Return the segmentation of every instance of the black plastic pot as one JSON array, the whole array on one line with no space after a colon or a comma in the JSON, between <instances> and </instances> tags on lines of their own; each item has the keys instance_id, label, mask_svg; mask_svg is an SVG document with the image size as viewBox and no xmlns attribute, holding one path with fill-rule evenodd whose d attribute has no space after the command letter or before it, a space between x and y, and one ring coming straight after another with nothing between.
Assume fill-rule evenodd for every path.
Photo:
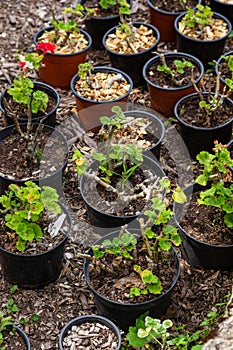
<instances>
[{"instance_id":1,"label":"black plastic pot","mask_svg":"<svg viewBox=\"0 0 233 350\"><path fill-rule=\"evenodd\" d=\"M133 89L133 84L132 80L129 75L122 71L118 69L112 67L106 66L95 66L92 74L99 73L121 74L129 86L128 90L124 95L114 99L105 101L92 100L84 97L75 88L76 83L79 78L78 74L75 74L72 79L70 85L71 90L75 97L76 104L78 112L78 119L84 130L87 131L98 132L101 126L101 123L99 119L103 115L107 116L111 116L112 114L111 108L116 105L121 106L122 108L126 107L128 98Z\"/></svg>"},{"instance_id":2,"label":"black plastic pot","mask_svg":"<svg viewBox=\"0 0 233 350\"><path fill-rule=\"evenodd\" d=\"M141 110L127 110L127 111L123 113L125 114L126 118L129 117L137 119L138 118L143 118L148 119L150 124L146 130L151 133L152 136L153 134L153 139L154 143L151 147L147 149L143 149L143 153L148 155L149 157L151 153L158 159L160 158L160 151L161 145L165 135L165 128L163 123L156 112L152 113L153 112L148 112ZM115 116L111 117L114 118Z\"/></svg>"},{"instance_id":3,"label":"black plastic pot","mask_svg":"<svg viewBox=\"0 0 233 350\"><path fill-rule=\"evenodd\" d=\"M63 192L62 179L63 173L67 165L68 161L68 151L69 153L67 141L63 134L58 130L48 125L44 125L44 128L51 130L51 134L58 135L61 141L61 152L64 151L64 161L63 165L51 174L43 178L31 178L31 180L40 186L50 186L56 189L61 196ZM0 174L0 195L4 194L4 191L8 189L9 184L14 183L18 184L19 186L23 184L30 179L17 179L13 177L4 176L3 174ZM4 140L12 135L17 134L17 132L14 125L11 125L1 130L0 131L0 144ZM23 130L27 129L26 128L26 124L20 124ZM37 124L35 122L32 126L36 128ZM49 143L45 147L50 147ZM46 149L45 152L46 155ZM42 159L43 161L43 156Z\"/></svg>"},{"instance_id":4,"label":"black plastic pot","mask_svg":"<svg viewBox=\"0 0 233 350\"><path fill-rule=\"evenodd\" d=\"M224 59L228 56L233 56L233 51L229 51L227 52L219 58L215 66L215 71L217 76L220 72L220 93L221 91L222 93L225 86L227 92L229 89L226 85L225 79L227 78L231 79L232 75L232 73L230 69L228 67L228 61L227 61ZM232 92L227 96L233 100L233 94ZM227 69L226 71L226 67L227 65Z\"/></svg>"},{"instance_id":5,"label":"black plastic pot","mask_svg":"<svg viewBox=\"0 0 233 350\"><path fill-rule=\"evenodd\" d=\"M120 350L121 346L121 334L119 330L115 324L110 320L102 316L93 314L94 315L84 315L73 319L66 324L61 331L61 332L59 336L59 348L60 350L64 350L63 343L68 331L73 327L71 326L78 326L85 323L99 323L103 325L108 327L109 329L113 331L117 338L117 345L118 343L116 350Z\"/></svg>"},{"instance_id":6,"label":"black plastic pot","mask_svg":"<svg viewBox=\"0 0 233 350\"><path fill-rule=\"evenodd\" d=\"M85 173L81 176L80 183L80 190L82 197L85 202L87 209L88 215L92 225L103 228L116 228L130 223L135 224L135 220L136 220L139 214L132 215L126 216L115 216L104 212L96 207L95 208L95 204L90 202L90 198L87 197L90 191L90 180L86 177ZM140 166L143 170L148 169L155 174L157 174L159 178L166 176L163 170L157 161L145 155L143 157L144 160L141 166ZM87 172L91 170L96 171L99 163L95 161L87 168ZM100 201L104 201L103 200L100 196Z\"/></svg>"},{"instance_id":7,"label":"black plastic pot","mask_svg":"<svg viewBox=\"0 0 233 350\"><path fill-rule=\"evenodd\" d=\"M91 35L92 39L92 46L97 49L103 49L102 41L104 35L108 30L114 26L118 25L120 21L120 16L119 14L108 17L92 16L90 16L85 22L85 27L88 33ZM132 0L128 0L127 2L131 5L132 5ZM82 0L81 3L85 5L85 0Z\"/></svg>"},{"instance_id":8,"label":"black plastic pot","mask_svg":"<svg viewBox=\"0 0 233 350\"><path fill-rule=\"evenodd\" d=\"M63 258L65 245L71 229L71 218L69 213L65 206L61 203L59 204L66 215L67 225L67 233L60 243L46 252L38 254L33 254L13 253L0 247L0 262L2 274L5 280L22 288L32 289L41 288L55 281L59 276L63 267Z\"/></svg>"},{"instance_id":9,"label":"black plastic pot","mask_svg":"<svg viewBox=\"0 0 233 350\"><path fill-rule=\"evenodd\" d=\"M179 130L182 138L186 145L191 157L195 159L197 154L202 151L206 151L211 152L214 146L214 141L217 140L222 144L226 144L230 141L232 133L232 128L233 118L224 124L218 126L206 128L204 127L198 127L189 124L184 121L180 116L180 110L182 110L182 106L185 101L193 97L197 96L199 94L195 93L182 97L176 104L174 109L174 113L179 125ZM233 106L233 101L227 97L226 102L231 106ZM209 93L204 93L205 95Z\"/></svg>"},{"instance_id":10,"label":"black plastic pot","mask_svg":"<svg viewBox=\"0 0 233 350\"><path fill-rule=\"evenodd\" d=\"M12 328L13 328L17 331L16 332L20 334L21 338L22 338L25 345L25 350L31 350L30 342L28 337L26 333L19 327L17 325L13 325ZM9 331L11 331L11 329L9 326ZM14 336L15 335L12 335L12 339ZM1 344L4 345L4 344L5 343Z\"/></svg>"},{"instance_id":11,"label":"black plastic pot","mask_svg":"<svg viewBox=\"0 0 233 350\"><path fill-rule=\"evenodd\" d=\"M187 85L173 88L165 86L161 86L151 81L149 72L152 70L153 65L157 65L161 64L160 57L156 55L146 62L143 68L142 72L144 79L147 84L148 89L152 108L160 113L165 117L174 117L174 107L176 103L180 98L184 96L196 92L191 82ZM164 54L166 62L185 59L191 62L196 67L199 69L199 74L194 83L198 85L204 73L204 67L200 60L193 56L186 53L178 52L169 52Z\"/></svg>"},{"instance_id":12,"label":"black plastic pot","mask_svg":"<svg viewBox=\"0 0 233 350\"><path fill-rule=\"evenodd\" d=\"M233 152L233 138L228 144L228 150L231 152ZM230 168L233 173L233 167L230 167Z\"/></svg>"},{"instance_id":13,"label":"black plastic pot","mask_svg":"<svg viewBox=\"0 0 233 350\"><path fill-rule=\"evenodd\" d=\"M109 300L97 292L92 286L89 274L89 269L90 261L87 259L85 259L84 266L84 270L85 278L89 288L93 294L97 310L100 314L110 319L119 326L121 330L127 331L130 326L135 325L135 321L138 316L148 311L151 317L155 317L159 318L164 315L166 311L169 306L171 294L178 280L180 273L180 265L178 256L175 250L173 248L174 258L174 275L173 282L169 289L165 293L158 296L153 299L146 302L132 304ZM111 239L115 237L119 234L119 231L109 233L96 242L95 241L94 245L101 244L103 240L107 239ZM141 231L137 230L128 230L131 232L139 235ZM91 248L87 253L93 255Z\"/></svg>"},{"instance_id":14,"label":"black plastic pot","mask_svg":"<svg viewBox=\"0 0 233 350\"><path fill-rule=\"evenodd\" d=\"M173 210L175 214L175 220L177 225L179 229L182 240L182 253L185 260L192 266L196 268L208 269L221 270L233 270L233 245L223 246L212 245L195 239L182 227L180 223L186 209L187 204L181 205L183 204L174 203ZM203 187L197 184L193 184L188 186L184 191L188 198L188 202L192 195L192 193L203 189Z\"/></svg>"},{"instance_id":15,"label":"black plastic pot","mask_svg":"<svg viewBox=\"0 0 233 350\"><path fill-rule=\"evenodd\" d=\"M186 11L177 17L174 24L177 35L177 51L188 53L193 55L200 59L206 68L208 68L208 63L219 58L223 52L225 44L227 38L231 32L232 26L229 20L225 17L218 13L214 13L214 18L221 19L226 22L228 27L228 31L226 35L216 40L198 40L182 34L179 30L179 23L185 15Z\"/></svg>"},{"instance_id":16,"label":"black plastic pot","mask_svg":"<svg viewBox=\"0 0 233 350\"><path fill-rule=\"evenodd\" d=\"M232 25L233 23L233 6L232 2L231 4L229 3L217 0L210 0L210 6L212 9L214 11L221 14L227 18L231 23Z\"/></svg>"},{"instance_id":17,"label":"black plastic pot","mask_svg":"<svg viewBox=\"0 0 233 350\"><path fill-rule=\"evenodd\" d=\"M103 45L106 51L108 52L111 63L112 66L121 70L127 73L131 78L135 87L146 84L143 78L142 71L144 64L148 60L153 56L152 52L156 51L156 49L160 39L160 34L157 28L152 25L147 23L137 22L132 22L133 26L137 28L141 25L151 28L156 39L156 41L153 46L143 51L133 54L124 54L112 51L107 47L106 42L108 35L115 33L116 29L119 25L111 28L108 32L106 32L103 38Z\"/></svg>"},{"instance_id":18,"label":"black plastic pot","mask_svg":"<svg viewBox=\"0 0 233 350\"><path fill-rule=\"evenodd\" d=\"M50 85L39 82L34 82L34 90L36 91L38 90L44 92L54 100L55 104L54 108L49 112L48 113L46 119L44 119L43 123L47 123L46 124L54 127L56 123L56 112L58 108L60 101L60 97L57 91L51 86ZM6 119L8 125L13 125L14 123L12 117L6 112L5 105L5 100L7 101L11 96L7 93L7 89L0 97L0 109L4 115ZM41 116L32 118L32 122L37 122L37 123L47 115L43 114ZM27 122L27 118L18 118L19 123L23 123Z\"/></svg>"}]
</instances>

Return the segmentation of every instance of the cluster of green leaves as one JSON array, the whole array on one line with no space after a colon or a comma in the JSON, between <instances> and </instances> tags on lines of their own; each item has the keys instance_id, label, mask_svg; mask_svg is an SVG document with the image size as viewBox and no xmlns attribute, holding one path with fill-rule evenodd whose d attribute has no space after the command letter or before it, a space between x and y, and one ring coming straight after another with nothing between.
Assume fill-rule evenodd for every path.
<instances>
[{"instance_id":1,"label":"cluster of green leaves","mask_svg":"<svg viewBox=\"0 0 233 350\"><path fill-rule=\"evenodd\" d=\"M1 346L3 343L4 342L3 333L7 328L8 327L13 325L13 322L11 320L11 316L6 316L1 310L0 312L0 350L5 350L5 347L3 346Z\"/></svg>"},{"instance_id":2,"label":"cluster of green leaves","mask_svg":"<svg viewBox=\"0 0 233 350\"><path fill-rule=\"evenodd\" d=\"M228 67L232 74L231 78L226 78L225 81L226 85L227 85L230 92L232 92L233 90L233 55L230 55L226 56L221 57L226 60L228 64Z\"/></svg>"},{"instance_id":3,"label":"cluster of green leaves","mask_svg":"<svg viewBox=\"0 0 233 350\"><path fill-rule=\"evenodd\" d=\"M188 27L193 28L199 25L203 25L203 26L211 23L213 15L213 13L210 7L209 6L205 6L201 4L198 4L195 9L188 7L187 8L187 12L184 17L183 20L184 25Z\"/></svg>"},{"instance_id":4,"label":"cluster of green leaves","mask_svg":"<svg viewBox=\"0 0 233 350\"><path fill-rule=\"evenodd\" d=\"M45 217L48 211L54 214L58 214L61 212L61 208L57 201L59 197L56 190L48 186L44 186L42 189L31 181L27 181L24 186L19 186L15 184L9 185L9 191L0 197L0 202L3 208L2 212L5 213L5 224L18 235L16 246L19 251L24 251L26 247L27 242L35 240L39 241L43 235L42 229L41 228L42 218Z\"/></svg>"},{"instance_id":5,"label":"cluster of green leaves","mask_svg":"<svg viewBox=\"0 0 233 350\"><path fill-rule=\"evenodd\" d=\"M115 118L110 118L107 116L102 116L100 117L100 121L102 125L108 127L108 132L114 131L116 129L120 129L122 126L126 121L126 117L124 113L121 108L122 107L117 106L113 106L111 109L111 111L115 114L114 117ZM112 130L109 130L110 129Z\"/></svg>"},{"instance_id":6,"label":"cluster of green leaves","mask_svg":"<svg viewBox=\"0 0 233 350\"><path fill-rule=\"evenodd\" d=\"M157 294L161 294L163 288L161 284L161 282L157 276L153 274L151 270L147 269L142 270L140 266L138 265L134 265L134 270L140 277L144 285L143 288L137 287L131 287L130 290L130 296L131 298L136 297L150 293L155 295Z\"/></svg>"},{"instance_id":7,"label":"cluster of green leaves","mask_svg":"<svg viewBox=\"0 0 233 350\"><path fill-rule=\"evenodd\" d=\"M130 15L131 13L130 6L127 0L100 0L99 5L100 3L101 8L105 10L109 9L112 6L119 5L119 14L122 15Z\"/></svg>"},{"instance_id":8,"label":"cluster of green leaves","mask_svg":"<svg viewBox=\"0 0 233 350\"><path fill-rule=\"evenodd\" d=\"M185 73L185 68L191 68L195 66L189 61L188 61L184 58L181 60L174 60L174 70L173 70L166 64L161 65L157 66L157 70L161 72L163 72L169 75L174 76L181 75Z\"/></svg>"},{"instance_id":9,"label":"cluster of green leaves","mask_svg":"<svg viewBox=\"0 0 233 350\"><path fill-rule=\"evenodd\" d=\"M224 182L224 176L228 173L229 167L233 167L233 161L231 157L230 153L226 145L223 145L215 141L215 147L213 148L214 154L212 154L206 151L203 151L198 154L196 158L203 167L202 173L197 177L196 182L202 186L206 186L208 181L210 181L210 187L206 190L200 192L200 198L198 199L198 203L210 206L218 207L225 213L224 218L224 222L228 228L233 228L233 184L230 185Z\"/></svg>"},{"instance_id":10,"label":"cluster of green leaves","mask_svg":"<svg viewBox=\"0 0 233 350\"><path fill-rule=\"evenodd\" d=\"M10 87L7 91L10 96L20 105L27 110L27 115L32 113L36 114L39 112L45 112L48 102L48 96L45 92L38 90L34 91L34 84L32 80L28 77L28 73L33 70L38 69L43 58L43 55L39 55L36 53L31 53L24 56L20 54L18 57L20 60L19 64L20 68L17 77L13 81L13 87Z\"/></svg>"},{"instance_id":11,"label":"cluster of green leaves","mask_svg":"<svg viewBox=\"0 0 233 350\"><path fill-rule=\"evenodd\" d=\"M88 85L92 82L91 77L93 69L94 71L94 67L91 63L87 62L83 62L85 63L80 63L78 66L78 75L81 80L83 80L83 86Z\"/></svg>"}]
</instances>

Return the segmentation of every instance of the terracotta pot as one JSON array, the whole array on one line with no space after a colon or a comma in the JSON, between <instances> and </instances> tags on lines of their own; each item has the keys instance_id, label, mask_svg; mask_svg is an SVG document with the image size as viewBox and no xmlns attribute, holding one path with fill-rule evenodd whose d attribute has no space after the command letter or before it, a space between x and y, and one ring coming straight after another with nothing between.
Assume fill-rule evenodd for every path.
<instances>
[{"instance_id":1,"label":"terracotta pot","mask_svg":"<svg viewBox=\"0 0 233 350\"><path fill-rule=\"evenodd\" d=\"M232 25L233 23L233 4L217 0L210 0L210 6L213 10L214 11L221 14L227 18L231 23Z\"/></svg>"},{"instance_id":2,"label":"terracotta pot","mask_svg":"<svg viewBox=\"0 0 233 350\"><path fill-rule=\"evenodd\" d=\"M0 248L0 261L1 269L4 279L10 283L22 288L32 289L41 288L55 281L59 276L63 267L63 258L65 246L67 240L71 229L71 218L69 213L65 206L61 203L59 204L66 216L67 224L67 231L60 243L54 246L47 251L42 253L34 254L13 253L1 247Z\"/></svg>"},{"instance_id":3,"label":"terracotta pot","mask_svg":"<svg viewBox=\"0 0 233 350\"><path fill-rule=\"evenodd\" d=\"M226 22L228 27L228 31L226 35L221 38L214 40L198 40L188 36L182 34L179 30L179 23L185 15L186 11L177 17L174 24L177 35L177 50L183 52L191 54L200 59L206 68L208 68L208 63L218 59L222 55L227 37L228 37L232 30L232 26L229 20L225 17L219 14L214 12L213 18L221 19Z\"/></svg>"},{"instance_id":4,"label":"terracotta pot","mask_svg":"<svg viewBox=\"0 0 233 350\"><path fill-rule=\"evenodd\" d=\"M174 248L173 250L174 264L173 271L170 272L173 273L173 281L171 285L168 290L164 293L148 301L139 303L123 303L116 300L111 300L102 295L93 287L92 282L89 275L90 263L89 259L85 259L84 264L84 272L85 278L89 288L93 294L96 306L98 313L112 320L121 330L127 331L129 327L135 325L136 318L149 310L149 316L159 318L164 315L169 306L172 292L176 285L180 274L180 265L179 258ZM112 239L119 235L119 231L111 232L98 240L92 245L98 245L102 243L105 239ZM130 230L128 231L136 235L140 235L140 230ZM88 250L88 254L93 255L92 249Z\"/></svg>"},{"instance_id":5,"label":"terracotta pot","mask_svg":"<svg viewBox=\"0 0 233 350\"><path fill-rule=\"evenodd\" d=\"M115 350L120 350L121 346L121 333L120 331L114 323L110 320L102 316L93 314L94 315L85 315L77 317L68 322L63 328L59 336L59 348L60 350L64 350L63 342L66 337L68 332L70 331L73 326L79 326L86 323L99 323L109 328L109 330L113 331L117 339L117 344ZM92 339L96 339L94 338L92 337Z\"/></svg>"},{"instance_id":6,"label":"terracotta pot","mask_svg":"<svg viewBox=\"0 0 233 350\"><path fill-rule=\"evenodd\" d=\"M42 81L55 87L65 88L69 88L71 79L77 71L78 65L86 60L87 53L91 46L92 40L89 34L84 30L79 28L80 32L85 35L89 43L87 47L84 49L82 51L70 54L56 54L46 53L43 58L42 63L39 69L39 76ZM51 31L55 27L51 26L40 30L40 31L35 34L34 39L34 44L36 45L39 39L45 31Z\"/></svg>"},{"instance_id":7,"label":"terracotta pot","mask_svg":"<svg viewBox=\"0 0 233 350\"><path fill-rule=\"evenodd\" d=\"M70 87L75 97L76 104L78 112L78 118L81 125L84 129L86 131L90 130L97 133L101 125L99 118L101 116L112 116L111 108L116 105L118 105L122 108L126 109L126 103L131 92L133 88L133 83L131 79L127 74L120 70L111 67L105 66L95 66L93 72L93 73L100 72L117 74L121 74L128 83L130 87L126 94L114 100L104 101L91 100L84 97L75 89L76 82L79 78L78 74L74 75L70 83Z\"/></svg>"},{"instance_id":8,"label":"terracotta pot","mask_svg":"<svg viewBox=\"0 0 233 350\"><path fill-rule=\"evenodd\" d=\"M165 117L174 117L174 107L177 101L182 97L195 91L195 90L191 82L187 85L182 87L170 88L165 87L154 84L150 79L148 73L150 70L151 66L157 63L159 64L160 60L159 56L155 56L145 63L143 70L143 76L147 84L148 89L151 103L151 107L160 113ZM165 57L166 61L185 58L186 60L190 60L194 65L198 67L200 72L199 76L195 79L195 83L198 84L202 77L204 72L204 67L200 60L193 56L180 52L174 53L165 53Z\"/></svg>"},{"instance_id":9,"label":"terracotta pot","mask_svg":"<svg viewBox=\"0 0 233 350\"><path fill-rule=\"evenodd\" d=\"M120 16L119 14L107 17L94 16L90 16L85 22L85 28L92 38L92 46L97 49L102 49L104 48L102 42L104 34L111 28L114 26L118 25L120 21ZM132 6L132 0L128 0L127 2ZM82 0L81 3L85 5L85 0Z\"/></svg>"},{"instance_id":10,"label":"terracotta pot","mask_svg":"<svg viewBox=\"0 0 233 350\"><path fill-rule=\"evenodd\" d=\"M184 102L194 97L198 96L197 92L189 95L185 96L178 101L174 108L175 116L178 122L181 136L186 145L191 157L196 160L196 155L202 151L207 151L211 153L214 145L214 140L218 140L219 143L226 144L230 141L232 133L232 129L233 117L229 121L214 127L198 127L194 125L189 124L180 117L180 111ZM233 101L229 98L225 100L227 104L233 107ZM204 93L205 95L209 93Z\"/></svg>"},{"instance_id":11,"label":"terracotta pot","mask_svg":"<svg viewBox=\"0 0 233 350\"><path fill-rule=\"evenodd\" d=\"M54 127L56 123L56 112L59 106L60 101L60 97L57 91L51 86L50 85L39 82L34 82L34 88L36 91L38 90L42 91L47 94L48 94L48 96L52 97L55 103L55 105L53 109L47 113L47 116L45 120L44 121L46 124ZM7 100L12 97L7 93L8 88L0 97L0 109L3 113L6 119L8 125L14 125L13 119L12 119L11 115L6 112L4 100ZM43 114L38 117L36 117L32 118L32 122L38 122L46 116L45 114ZM27 122L27 118L18 118L19 123L22 123Z\"/></svg>"},{"instance_id":12,"label":"terracotta pot","mask_svg":"<svg viewBox=\"0 0 233 350\"><path fill-rule=\"evenodd\" d=\"M147 0L147 3L149 7L150 16L150 20L151 24L157 27L160 33L160 37L161 41L167 42L171 42L176 41L176 32L174 28L174 24L175 20L183 11L179 12L171 12L160 9L156 7L153 4L151 0ZM197 0L197 4L201 3L201 0Z\"/></svg>"},{"instance_id":13,"label":"terracotta pot","mask_svg":"<svg viewBox=\"0 0 233 350\"><path fill-rule=\"evenodd\" d=\"M226 270L232 270L233 266L233 245L213 245L196 239L189 234L180 223L186 209L186 204L182 204L174 203L173 210L175 214L175 220L177 225L179 229L182 240L182 253L185 260L192 266L199 269L201 268L205 269ZM195 183L187 187L184 191L188 198L191 199L192 193L203 189L203 187Z\"/></svg>"},{"instance_id":14,"label":"terracotta pot","mask_svg":"<svg viewBox=\"0 0 233 350\"><path fill-rule=\"evenodd\" d=\"M112 51L106 44L107 37L112 34L116 32L116 30L120 25L113 27L108 31L107 31L103 38L103 45L106 51L108 52L111 63L112 66L125 72L130 76L133 81L135 87L145 84L142 73L143 64L153 56L152 52L156 51L156 49L160 39L160 34L157 28L148 23L136 22L132 22L133 26L137 28L142 25L152 30L153 34L156 39L155 43L149 48L143 51L133 54L124 54Z\"/></svg>"}]
</instances>

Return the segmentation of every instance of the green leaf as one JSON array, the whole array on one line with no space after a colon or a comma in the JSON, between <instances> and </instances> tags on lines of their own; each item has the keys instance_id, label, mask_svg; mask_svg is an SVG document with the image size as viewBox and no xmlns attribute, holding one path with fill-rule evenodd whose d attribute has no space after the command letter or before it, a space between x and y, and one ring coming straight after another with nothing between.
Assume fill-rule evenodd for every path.
<instances>
[{"instance_id":1,"label":"green leaf","mask_svg":"<svg viewBox=\"0 0 233 350\"><path fill-rule=\"evenodd\" d=\"M174 201L180 204L182 204L186 202L187 200L187 198L185 194L181 188L181 187L178 186L173 192L172 197Z\"/></svg>"}]
</instances>

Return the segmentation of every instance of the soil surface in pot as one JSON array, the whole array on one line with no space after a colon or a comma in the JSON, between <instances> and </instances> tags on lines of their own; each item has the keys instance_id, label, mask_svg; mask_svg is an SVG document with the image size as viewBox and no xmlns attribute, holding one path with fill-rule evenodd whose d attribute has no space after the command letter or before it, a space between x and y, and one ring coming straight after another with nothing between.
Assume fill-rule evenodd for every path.
<instances>
[{"instance_id":1,"label":"soil surface in pot","mask_svg":"<svg viewBox=\"0 0 233 350\"><path fill-rule=\"evenodd\" d=\"M186 7L194 8L197 4L198 3L197 0L188 0L185 2L178 0L169 1L163 0L150 0L154 7L168 12L182 12L186 11Z\"/></svg>"},{"instance_id":2,"label":"soil surface in pot","mask_svg":"<svg viewBox=\"0 0 233 350\"><path fill-rule=\"evenodd\" d=\"M228 31L228 27L227 23L223 20L222 19L212 18L211 22L207 25L205 25L199 24L194 27L189 27L185 25L184 20L185 22L184 16L181 21L178 24L178 28L180 32L181 33L186 36L190 37L193 39L201 40L206 41L210 41L219 39L227 35Z\"/></svg>"},{"instance_id":3,"label":"soil surface in pot","mask_svg":"<svg viewBox=\"0 0 233 350\"><path fill-rule=\"evenodd\" d=\"M100 72L95 72L97 73L92 73L90 78L87 84L86 80L80 79L76 80L75 88L78 94L90 100L97 101L109 101L118 99L126 94L130 90L130 85L124 78L121 74L110 73Z\"/></svg>"},{"instance_id":4,"label":"soil surface in pot","mask_svg":"<svg viewBox=\"0 0 233 350\"><path fill-rule=\"evenodd\" d=\"M26 158L26 151L27 144L16 131L13 131L11 135L3 140L0 144L1 163L0 164L0 174L5 177L12 179L22 180L31 178L35 179L42 178L52 174L60 168L65 162L67 155L67 150L63 142L58 135L57 135L50 129L43 128L42 132L38 139L37 150L35 160L35 164L29 159ZM33 136L34 132L32 132Z\"/></svg>"},{"instance_id":5,"label":"soil surface in pot","mask_svg":"<svg viewBox=\"0 0 233 350\"><path fill-rule=\"evenodd\" d=\"M8 326L8 329L4 331L3 332L3 341L4 339L2 346L4 346L3 349L12 350L27 350L27 345L26 347L25 342L21 334L15 329L13 330L13 334L10 334L11 330Z\"/></svg>"},{"instance_id":6,"label":"soil surface in pot","mask_svg":"<svg viewBox=\"0 0 233 350\"><path fill-rule=\"evenodd\" d=\"M144 150L146 150L152 147L157 143L158 139L155 135L158 135L159 131L154 122L148 118L132 117L128 116L130 117L126 117L126 121L120 128L115 130L111 138L112 142L118 144L121 139L121 143L131 143ZM99 130L99 132L96 137L96 141L99 142L106 141L109 137L108 130L104 127Z\"/></svg>"},{"instance_id":7,"label":"soil surface in pot","mask_svg":"<svg viewBox=\"0 0 233 350\"><path fill-rule=\"evenodd\" d=\"M147 202L146 197L146 193L150 193L152 197L158 187L153 189L149 190L150 186L149 185L156 181L155 176L158 180L158 177L153 175L150 169L138 167L128 179L123 184L122 179L119 175L111 175L110 185L123 195L121 197L116 193L114 193L100 184L86 178L84 182L84 187L83 191L88 202L95 208L105 213L116 216L131 216L141 212ZM99 178L105 177L105 173L98 172L97 174ZM142 192L142 189L146 186L148 187L148 191ZM128 165L128 169L133 165Z\"/></svg>"},{"instance_id":8,"label":"soil surface in pot","mask_svg":"<svg viewBox=\"0 0 233 350\"><path fill-rule=\"evenodd\" d=\"M173 253L169 252L163 253L156 263L153 259L149 258L148 253L141 237L138 237L134 252L135 250L137 255L134 259L120 258L113 258L112 254L106 253L103 258L95 260L90 266L90 279L92 287L100 294L113 301L131 304L145 302L153 299L159 295L155 294L149 292L136 297L130 297L130 288L133 287L144 289L145 286L138 274L134 270L135 261L142 270L149 269L152 273L158 277L163 288L161 294L165 293L172 285L175 273L174 258ZM105 270L103 267L102 262L107 267Z\"/></svg>"},{"instance_id":9,"label":"soil surface in pot","mask_svg":"<svg viewBox=\"0 0 233 350\"><path fill-rule=\"evenodd\" d=\"M214 112L208 116L206 112L198 105L200 101L199 96L192 96L192 97L184 101L184 103L180 106L178 111L180 119L181 119L188 124L193 126L206 128L211 127L215 127L226 123L233 118L233 113L232 106L229 101L224 101L220 108L219 108ZM206 96L204 96L204 100L209 103Z\"/></svg>"},{"instance_id":10,"label":"soil surface in pot","mask_svg":"<svg viewBox=\"0 0 233 350\"><path fill-rule=\"evenodd\" d=\"M102 9L100 5L100 1L96 0L86 0L85 3L85 7L93 8L96 9L95 17L110 17L114 16L119 15L119 5L112 5L107 9Z\"/></svg>"},{"instance_id":11,"label":"soil surface in pot","mask_svg":"<svg viewBox=\"0 0 233 350\"><path fill-rule=\"evenodd\" d=\"M70 54L82 51L83 50L87 47L89 43L86 37L82 32L78 33L78 35L70 34L68 40L66 40L64 35L64 31L62 30L59 31L59 38L55 40L56 36L55 34L55 30L50 30L52 31L47 31L45 32L38 38L37 43L45 42L46 43L50 43L55 45L55 49L54 53L57 54Z\"/></svg>"},{"instance_id":12,"label":"soil surface in pot","mask_svg":"<svg viewBox=\"0 0 233 350\"><path fill-rule=\"evenodd\" d=\"M18 118L27 118L28 112L27 108L25 108L21 105L15 101L13 99L10 95L7 94L7 96L3 98L3 106L6 112L9 116L15 115ZM54 109L57 101L53 97L48 95L48 102L46 110L43 112L39 112L36 114L32 113L32 118L38 118L42 116L43 115L45 115ZM43 122L46 123L46 117Z\"/></svg>"},{"instance_id":13,"label":"soil surface in pot","mask_svg":"<svg viewBox=\"0 0 233 350\"><path fill-rule=\"evenodd\" d=\"M205 205L200 205L196 202L199 197L199 192L196 193L193 193L191 200L187 209L185 215L180 224L189 234L197 240L202 241L209 244L218 245L233 245L233 233L232 229L227 228L224 222L224 213L219 208Z\"/></svg>"},{"instance_id":14,"label":"soil surface in pot","mask_svg":"<svg viewBox=\"0 0 233 350\"><path fill-rule=\"evenodd\" d=\"M97 322L86 322L79 325L73 325L64 338L63 343L64 350L76 349L91 350L101 349L106 350L116 350L118 345L117 338L114 332L104 324Z\"/></svg>"},{"instance_id":15,"label":"soil surface in pot","mask_svg":"<svg viewBox=\"0 0 233 350\"><path fill-rule=\"evenodd\" d=\"M200 75L200 69L189 57L185 58L185 61L191 62L193 65L193 67L185 67L183 73L178 73L174 62L175 60L184 61L184 58L180 57L175 58L163 57L161 54L161 59L157 62L151 64L146 73L148 79L154 84L161 87L166 88L175 88L184 87L191 84L191 79L194 79L194 82ZM166 64L172 71L173 75L157 69Z\"/></svg>"},{"instance_id":16,"label":"soil surface in pot","mask_svg":"<svg viewBox=\"0 0 233 350\"><path fill-rule=\"evenodd\" d=\"M5 226L4 216L0 216L0 227L1 231L0 240L0 246L6 250L14 253L27 254L37 254L45 252L51 249L60 243L64 238L67 234L68 230L68 225L65 213L61 212L61 213L55 216L48 213L47 217L43 219L40 225L43 235L40 240L36 241L36 240L27 243L26 248L23 252L19 252L16 247L16 243L18 239L18 235L14 231L9 228Z\"/></svg>"},{"instance_id":17,"label":"soil surface in pot","mask_svg":"<svg viewBox=\"0 0 233 350\"><path fill-rule=\"evenodd\" d=\"M115 32L108 35L106 39L105 43L108 49L114 52L121 54L133 54L145 51L151 47L155 44L157 38L153 35L153 30L144 25L140 25L139 27L134 26L130 26L131 34L130 36L126 35L124 32L117 28Z\"/></svg>"}]
</instances>

